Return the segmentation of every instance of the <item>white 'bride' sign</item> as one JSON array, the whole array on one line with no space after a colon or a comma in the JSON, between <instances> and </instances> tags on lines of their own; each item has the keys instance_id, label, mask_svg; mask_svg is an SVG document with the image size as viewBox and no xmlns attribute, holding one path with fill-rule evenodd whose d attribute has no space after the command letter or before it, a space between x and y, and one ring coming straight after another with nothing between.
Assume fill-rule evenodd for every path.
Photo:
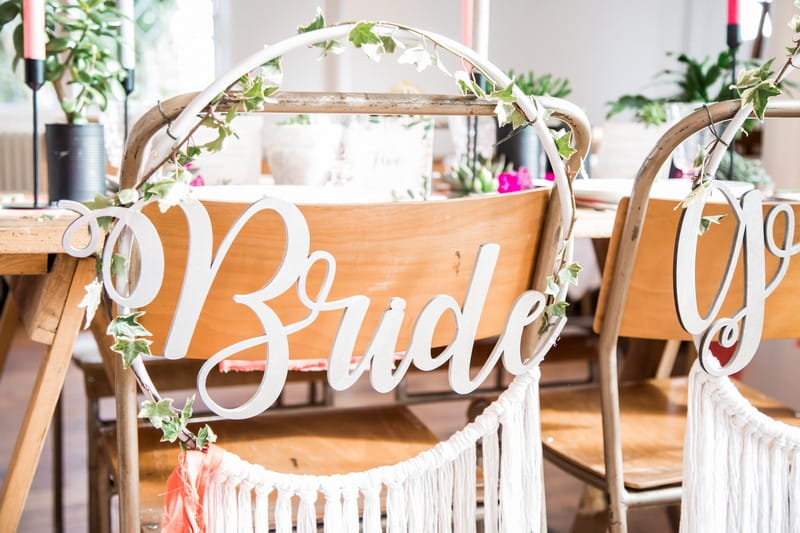
<instances>
[{"instance_id":1,"label":"white 'bride' sign","mask_svg":"<svg viewBox=\"0 0 800 533\"><path fill-rule=\"evenodd\" d=\"M257 317L264 333L227 346L206 360L198 375L198 392L205 403L217 414L230 418L247 418L261 413L274 403L284 388L290 361L288 335L310 326L322 311L344 311L330 351L327 369L328 381L335 390L346 390L368 369L372 385L378 392L388 392L398 385L412 365L425 372L449 364L449 382L455 392L465 394L475 390L487 377L501 358L505 369L516 376L539 364L539 355L551 346L564 324L564 317L553 320L533 354L521 354L521 337L525 327L542 318L547 297L539 291L528 290L519 295L508 313L504 329L489 357L474 377L470 375L472 347L501 247L494 243L475 244L479 249L464 301L460 303L450 295L440 294L429 300L416 318L408 347L398 360L398 337L405 318L406 300L398 297L390 298L366 351L355 366L351 367L356 341L370 305L370 298L361 294L330 300L336 269L335 257L323 250L310 250L309 227L302 213L295 205L276 198L263 198L248 206L231 227L214 253L211 219L203 204L195 199L179 204L188 222L189 246L183 284L164 347L164 356L173 360L185 357L209 291L224 259L241 230L257 212L270 211L278 215L285 230L283 258L275 273L256 291L232 295L234 301L245 307ZM109 207L93 210L74 202L62 202L61 206L77 211L81 216L70 225L63 238L64 249L73 256L88 257L96 251L103 235L97 223L102 216L117 220L105 243L102 276L110 298L123 308L143 308L153 301L162 285L165 264L163 247L155 226L141 210L147 202L140 201L130 207ZM245 350L262 345L268 348L268 361L262 380L253 396L236 408L224 408L210 397L206 383L209 374L217 364ZM127 290L115 290L111 267L113 250L126 248L121 239L123 234L135 244L139 255L137 282ZM306 317L285 325L269 302L294 288L307 313ZM448 313L455 318L456 333L451 343L438 355L432 356L432 341L437 324ZM310 295L307 286L308 272L317 261L326 265L323 281L316 295ZM76 232L89 229L90 241L85 247L72 246ZM564 280L557 295L562 301L566 292Z\"/></svg>"}]
</instances>

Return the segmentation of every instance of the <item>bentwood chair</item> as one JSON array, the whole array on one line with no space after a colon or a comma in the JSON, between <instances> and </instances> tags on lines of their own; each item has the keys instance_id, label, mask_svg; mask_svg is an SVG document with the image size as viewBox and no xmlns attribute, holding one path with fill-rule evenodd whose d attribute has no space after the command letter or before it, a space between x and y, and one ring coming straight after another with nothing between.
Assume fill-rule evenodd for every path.
<instances>
[{"instance_id":1,"label":"bentwood chair","mask_svg":"<svg viewBox=\"0 0 800 533\"><path fill-rule=\"evenodd\" d=\"M284 262L284 249L303 237L302 224L307 224L311 249L331 253L301 257L309 270L268 303L286 325L307 316L310 302L293 293L306 285L319 303L365 294L373 303L355 326L339 311L321 311L310 326L293 332L287 341L292 361L328 359L333 341L351 335L354 343L345 353L364 354L388 304L397 312L403 298L407 317L399 327L397 349L402 351L419 325L412 320L433 296L444 294L463 302L468 288L483 280L476 272L478 256L501 246L474 338L492 338L522 322L530 323L543 306L531 303L527 312L507 321L509 309L538 296L528 288L543 287L557 262L569 258L572 199L568 185L588 147L588 124L581 110L557 99L542 102L572 127L578 153L571 159L568 174L543 123L532 121L549 153L557 176L557 188L461 199L360 205L299 205L264 198L256 202L194 201L161 213L155 204L119 211L83 211L79 226L104 215L132 217L157 231L157 239L135 249L128 263L135 293L148 280L161 279L156 296L139 306L146 314L141 322L152 332L152 353L161 354L176 331L193 330L182 353L210 364L225 347L246 339L278 334L232 297L263 286ZM182 454L181 464L222 460L207 479L208 490L197 493L209 530L265 531L267 526L310 532L323 522L327 531L355 531L361 519L365 531L378 531L384 519L390 531L475 530L479 499L486 531L498 530L500 522L525 531L540 531L544 520L537 407L538 364L565 323L557 318L539 335L540 322L508 331L505 362L513 367L513 353L520 348L525 370L517 363L509 390L466 427L442 443L403 405L273 412L257 420L215 423L221 446ZM115 443L114 474L119 486L121 531L156 530L161 522L165 479L175 465L177 451L164 446L155 430L137 427L135 377L115 361L117 428L106 440ZM215 95L246 72L283 51L349 35L353 24L306 33L256 53L201 94L175 98L143 116L131 134L123 165L122 188L138 187L153 161L159 161L188 136L199 111L213 100L219 113L236 104ZM263 110L282 112L489 114L495 105L466 98L374 95L320 95L276 93ZM185 295L195 295L196 286L183 286L185 273L209 267L188 262L197 236L212 238L203 229L207 214L214 243L218 243L246 209L257 209L230 244L196 320L176 312ZM455 325L446 309L441 324L434 318L425 346L438 347L454 342ZM510 83L500 70L449 39L447 44L501 86ZM158 399L144 363L136 361L132 368L143 390ZM391 372L395 348L379 346L385 372ZM465 366L472 349L472 337L452 357ZM263 345L243 350L237 357L264 359ZM163 250L163 279L143 272L158 263L159 250ZM281 361L271 344L265 376ZM240 418L251 413L216 405L215 411ZM335 259L336 272L328 295L324 280ZM532 118L531 102L518 96L517 105ZM416 366L431 369L448 359L427 362L417 359ZM564 298L566 281L561 283L556 302ZM183 433L182 439L191 449L193 436ZM197 217L190 227L187 208ZM371 367L380 372L377 355ZM144 242L135 231L133 241Z\"/></svg>"},{"instance_id":2,"label":"bentwood chair","mask_svg":"<svg viewBox=\"0 0 800 533\"><path fill-rule=\"evenodd\" d=\"M617 347L620 336L673 341L693 338L682 328L676 313L673 278L676 269L686 265L674 264L675 239L681 213L676 207L678 200L648 199L650 189L657 172L678 144L709 124L727 120L738 110L738 101L710 105L689 115L665 132L640 169L631 198L620 202L605 268L595 328L600 334L599 364L600 382L598 386L541 392L543 446L546 459L604 493L607 507L602 504L594 523L615 532L626 531L628 507L673 504L681 500L682 463L687 400L687 378L670 376L619 383ZM699 308L704 314L719 286L733 238L734 219L728 205L708 203L706 215L729 214L699 239L696 280ZM785 338L800 335L796 294L791 289L771 294L763 338ZM737 382L738 391L755 406L788 423L798 425L791 410L750 387ZM770 104L767 117L800 117L800 106L794 104ZM742 295L741 264L728 294ZM786 278L796 285L800 276L800 266L792 264ZM773 272L777 262L774 257L767 257L767 273ZM741 302L727 300L723 312L741 306ZM589 519L577 523L583 532L593 520Z\"/></svg>"}]
</instances>

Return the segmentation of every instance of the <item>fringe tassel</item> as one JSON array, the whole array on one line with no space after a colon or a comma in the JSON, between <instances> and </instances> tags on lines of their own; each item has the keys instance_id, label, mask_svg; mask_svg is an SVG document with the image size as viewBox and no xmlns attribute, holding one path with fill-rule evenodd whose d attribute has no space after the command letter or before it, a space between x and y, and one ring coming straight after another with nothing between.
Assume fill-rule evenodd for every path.
<instances>
[{"instance_id":1,"label":"fringe tassel","mask_svg":"<svg viewBox=\"0 0 800 533\"><path fill-rule=\"evenodd\" d=\"M343 487L342 491L343 497L343 533L358 533L359 526L358 505L358 488L351 484Z\"/></svg>"},{"instance_id":2,"label":"fringe tassel","mask_svg":"<svg viewBox=\"0 0 800 533\"><path fill-rule=\"evenodd\" d=\"M394 479L388 483L386 510L387 514L386 523L386 533L407 533L408 518L405 493L405 489L403 481Z\"/></svg>"},{"instance_id":3,"label":"fringe tassel","mask_svg":"<svg viewBox=\"0 0 800 533\"><path fill-rule=\"evenodd\" d=\"M262 484L255 487L254 527L254 533L269 533L269 495L272 491L272 487Z\"/></svg>"},{"instance_id":4,"label":"fringe tassel","mask_svg":"<svg viewBox=\"0 0 800 533\"><path fill-rule=\"evenodd\" d=\"M498 492L499 470L499 448L498 435L499 425L498 428L484 436L482 440L482 462L484 482L484 533L499 533L499 507Z\"/></svg>"},{"instance_id":5,"label":"fringe tassel","mask_svg":"<svg viewBox=\"0 0 800 533\"><path fill-rule=\"evenodd\" d=\"M343 518L342 496L340 487L334 482L327 484L322 484L321 491L325 497L324 516L324 533L338 533L344 531Z\"/></svg>"},{"instance_id":6,"label":"fringe tassel","mask_svg":"<svg viewBox=\"0 0 800 533\"><path fill-rule=\"evenodd\" d=\"M294 492L291 487L285 486L279 486L275 508L275 533L292 533L293 526L292 517L292 499Z\"/></svg>"},{"instance_id":7,"label":"fringe tassel","mask_svg":"<svg viewBox=\"0 0 800 533\"><path fill-rule=\"evenodd\" d=\"M505 418L502 422L500 466L500 532L505 533L519 533L520 526L524 524L523 493L523 480L522 465L524 434L522 423L522 411L519 406L514 406L505 414Z\"/></svg>"},{"instance_id":8,"label":"fringe tassel","mask_svg":"<svg viewBox=\"0 0 800 533\"><path fill-rule=\"evenodd\" d=\"M300 501L299 503L297 521L297 533L317 533L317 527L315 503L317 499L317 486L309 486L299 492Z\"/></svg>"},{"instance_id":9,"label":"fringe tassel","mask_svg":"<svg viewBox=\"0 0 800 533\"><path fill-rule=\"evenodd\" d=\"M237 502L237 521L238 526L237 533L253 533L254 528L252 506L253 487L249 482L245 480L239 486Z\"/></svg>"},{"instance_id":10,"label":"fringe tassel","mask_svg":"<svg viewBox=\"0 0 800 533\"><path fill-rule=\"evenodd\" d=\"M705 374L696 363L689 377L689 393L684 455L684 469L681 533L705 533L800 532L800 430L778 422L757 411L736 389L727 377L712 377Z\"/></svg>"},{"instance_id":11,"label":"fringe tassel","mask_svg":"<svg viewBox=\"0 0 800 533\"><path fill-rule=\"evenodd\" d=\"M483 531L487 533L543 533L544 507L538 397L538 374L537 370L517 377L506 392L471 423L447 440L407 461L363 472L332 476L302 476L269 472L220 449L221 458L208 475L202 512L210 533L268 533L272 516L276 533L317 533L316 501L324 496L324 533L361 533L382 533L382 505L385 501L386 533L477 533L477 445L481 443L485 502ZM778 456L776 450L765 467L777 472ZM269 495L276 491L274 510L270 509ZM363 512L359 512L359 495L363 497ZM792 478L793 483L800 484L799 473ZM295 511L292 500L296 495L299 502Z\"/></svg>"},{"instance_id":12,"label":"fringe tassel","mask_svg":"<svg viewBox=\"0 0 800 533\"><path fill-rule=\"evenodd\" d=\"M374 479L370 479L369 484L361 489L363 496L364 503L363 518L363 533L381 533L381 485L379 481Z\"/></svg>"}]
</instances>

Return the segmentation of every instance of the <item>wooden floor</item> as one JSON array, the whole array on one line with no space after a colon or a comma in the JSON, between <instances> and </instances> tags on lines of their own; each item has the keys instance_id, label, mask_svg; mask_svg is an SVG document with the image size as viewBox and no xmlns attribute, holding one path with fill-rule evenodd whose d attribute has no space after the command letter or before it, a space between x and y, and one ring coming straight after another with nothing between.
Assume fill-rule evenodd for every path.
<instances>
[{"instance_id":1,"label":"wooden floor","mask_svg":"<svg viewBox=\"0 0 800 533\"><path fill-rule=\"evenodd\" d=\"M62 401L64 416L65 438L65 519L67 532L82 532L87 530L86 500L86 459L87 441L85 431L86 408L80 371L74 367L69 371ZM3 415L0 437L0 476L4 477L6 468L20 423L24 406L30 392L43 348L29 341L18 331L0 381L0 411ZM570 530L582 488L580 483L548 464L545 469L548 515L548 528L550 532L566 532ZM51 483L51 438L49 435L43 454L25 509L19 531L24 532L44 532L52 530ZM465 424L465 402L451 402L442 404L414 407L415 412L440 437L445 438ZM631 532L660 533L670 531L665 511L660 507L631 510L629 524ZM374 393L365 386L337 395L337 404L356 404L375 401ZM543 371L544 379L563 379L581 372L582 366L567 363L547 366ZM378 401L391 401L391 395L385 395ZM91 339L83 338L78 341L92 343ZM104 406L111 412L112 406Z\"/></svg>"}]
</instances>

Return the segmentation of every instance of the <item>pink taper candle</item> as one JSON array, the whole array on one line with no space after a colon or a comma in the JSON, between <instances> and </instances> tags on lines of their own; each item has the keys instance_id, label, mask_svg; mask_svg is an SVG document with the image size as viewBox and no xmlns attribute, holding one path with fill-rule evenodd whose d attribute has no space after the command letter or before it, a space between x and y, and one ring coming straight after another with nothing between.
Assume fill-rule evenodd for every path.
<instances>
[{"instance_id":1,"label":"pink taper candle","mask_svg":"<svg viewBox=\"0 0 800 533\"><path fill-rule=\"evenodd\" d=\"M25 59L30 59L45 60L45 44L46 40L45 23L45 0L23 0L23 54Z\"/></svg>"},{"instance_id":2,"label":"pink taper candle","mask_svg":"<svg viewBox=\"0 0 800 533\"><path fill-rule=\"evenodd\" d=\"M738 0L728 0L728 15L727 24L739 24L739 4Z\"/></svg>"},{"instance_id":3,"label":"pink taper candle","mask_svg":"<svg viewBox=\"0 0 800 533\"><path fill-rule=\"evenodd\" d=\"M461 5L461 43L470 48L472 47L474 11L474 0L462 0Z\"/></svg>"}]
</instances>

